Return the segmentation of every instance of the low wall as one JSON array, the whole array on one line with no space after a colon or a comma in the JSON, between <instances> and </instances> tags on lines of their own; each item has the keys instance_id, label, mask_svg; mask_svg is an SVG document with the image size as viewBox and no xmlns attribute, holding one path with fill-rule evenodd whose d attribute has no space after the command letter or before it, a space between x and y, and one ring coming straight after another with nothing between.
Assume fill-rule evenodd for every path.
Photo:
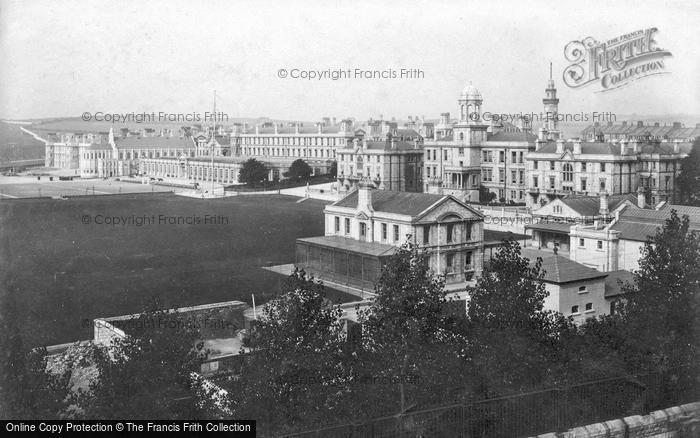
<instances>
[{"instance_id":1,"label":"low wall","mask_svg":"<svg viewBox=\"0 0 700 438\"><path fill-rule=\"evenodd\" d=\"M652 412L647 415L637 415L574 428L564 432L538 435L537 438L670 438L674 437L683 438L700 437L700 402L696 402Z\"/></svg>"}]
</instances>

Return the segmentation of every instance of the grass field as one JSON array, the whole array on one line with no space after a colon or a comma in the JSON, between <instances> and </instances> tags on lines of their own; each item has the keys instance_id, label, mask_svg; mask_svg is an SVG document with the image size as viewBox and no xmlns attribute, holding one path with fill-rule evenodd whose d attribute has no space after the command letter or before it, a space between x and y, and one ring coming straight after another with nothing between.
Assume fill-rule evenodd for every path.
<instances>
[{"instance_id":1,"label":"grass field","mask_svg":"<svg viewBox=\"0 0 700 438\"><path fill-rule=\"evenodd\" d=\"M109 180L90 180L58 181L58 177L54 177L54 181L49 181L48 177L42 176L40 181L35 178L22 177L18 178L6 177L0 179L0 198L54 197L63 196L69 196L132 193L147 193L173 191L172 187L157 185L147 185ZM15 179L21 179L21 182L14 183Z\"/></svg>"},{"instance_id":2,"label":"grass field","mask_svg":"<svg viewBox=\"0 0 700 438\"><path fill-rule=\"evenodd\" d=\"M175 307L237 299L250 303L253 292L259 305L277 294L282 276L264 270L259 267L293 262L295 238L323 234L323 202L313 200L297 203L297 198L282 196L242 196L213 200L202 200L167 194L134 194L110 196L82 196L64 200L44 199L3 199L0 204L0 289L13 305L25 346L63 343L92 337L91 328L83 326L88 319L138 312L146 298L157 295L169 306ZM113 226L95 223L98 217L132 217L152 216L192 218L207 215L225 217L228 223L212 224L172 225L166 224ZM336 303L355 299L339 292L328 291Z\"/></svg>"}]
</instances>

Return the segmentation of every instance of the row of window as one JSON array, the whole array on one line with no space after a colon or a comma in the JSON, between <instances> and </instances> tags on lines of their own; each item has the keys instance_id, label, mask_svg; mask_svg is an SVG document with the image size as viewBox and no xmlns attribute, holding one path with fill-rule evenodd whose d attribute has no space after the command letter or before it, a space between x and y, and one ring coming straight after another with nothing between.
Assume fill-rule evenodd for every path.
<instances>
[{"instance_id":1,"label":"row of window","mask_svg":"<svg viewBox=\"0 0 700 438\"><path fill-rule=\"evenodd\" d=\"M511 178L509 179L511 184L525 184L525 175L523 170L512 170L510 174ZM494 182L493 177L493 169L482 169L482 180L488 182ZM499 177L497 182L505 182L505 170L500 168L498 173Z\"/></svg>"},{"instance_id":2,"label":"row of window","mask_svg":"<svg viewBox=\"0 0 700 438\"><path fill-rule=\"evenodd\" d=\"M581 172L594 171L593 165L596 163L591 163L590 169L587 162L580 162L579 165L579 171ZM539 161L533 161L533 169L535 170L544 169L547 162L543 161L542 168ZM573 172L573 168L572 163L564 163L562 167L564 171ZM549 171L556 171L556 161L549 161ZM599 163L599 172L606 172L607 167L605 162L601 162L603 163Z\"/></svg>"},{"instance_id":3,"label":"row of window","mask_svg":"<svg viewBox=\"0 0 700 438\"><path fill-rule=\"evenodd\" d=\"M550 176L548 181L549 183L547 189L556 189L556 176ZM581 178L580 183L581 191L588 191L587 178ZM599 190L602 192L606 190L606 179L602 177L599 181ZM532 185L533 188L539 188L539 176L533 176ZM563 174L563 182L573 182L573 175L568 176L568 178L566 174ZM573 191L573 185L563 185L561 190L568 191Z\"/></svg>"},{"instance_id":4,"label":"row of window","mask_svg":"<svg viewBox=\"0 0 700 438\"><path fill-rule=\"evenodd\" d=\"M571 307L571 314L578 314L580 313L580 309L578 305L575 305ZM585 306L585 310L586 312L593 311L593 304L591 303L586 303Z\"/></svg>"},{"instance_id":5,"label":"row of window","mask_svg":"<svg viewBox=\"0 0 700 438\"><path fill-rule=\"evenodd\" d=\"M509 163L514 164L524 164L524 151L511 151ZM482 162L487 163L491 162L495 162L495 156L492 151L482 151ZM498 151L498 163L506 163L506 151Z\"/></svg>"},{"instance_id":6,"label":"row of window","mask_svg":"<svg viewBox=\"0 0 700 438\"><path fill-rule=\"evenodd\" d=\"M302 157L335 158L336 151L332 149L307 149L293 148L289 149L285 148L263 148L257 147L255 148L247 147L242 149L245 155L266 156L279 156L283 157L287 156Z\"/></svg>"},{"instance_id":7,"label":"row of window","mask_svg":"<svg viewBox=\"0 0 700 438\"><path fill-rule=\"evenodd\" d=\"M599 240L597 240L596 243L596 247L598 250L602 250L603 248L603 241ZM579 241L579 248L585 248L585 243L586 243L584 238L580 238Z\"/></svg>"},{"instance_id":8,"label":"row of window","mask_svg":"<svg viewBox=\"0 0 700 438\"><path fill-rule=\"evenodd\" d=\"M338 146L346 144L346 138L324 137L301 137L291 136L287 137L281 136L274 136L272 137L243 137L243 145L283 145L306 146Z\"/></svg>"}]
</instances>

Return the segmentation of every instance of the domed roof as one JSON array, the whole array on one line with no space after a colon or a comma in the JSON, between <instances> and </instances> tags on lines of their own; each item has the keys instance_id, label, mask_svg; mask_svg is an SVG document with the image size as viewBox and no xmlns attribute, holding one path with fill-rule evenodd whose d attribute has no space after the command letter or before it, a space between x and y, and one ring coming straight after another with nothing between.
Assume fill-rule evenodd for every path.
<instances>
[{"instance_id":1,"label":"domed roof","mask_svg":"<svg viewBox=\"0 0 700 438\"><path fill-rule=\"evenodd\" d=\"M462 99L473 100L482 100L482 97L480 93L476 87L474 87L470 82L463 90L461 94Z\"/></svg>"}]
</instances>

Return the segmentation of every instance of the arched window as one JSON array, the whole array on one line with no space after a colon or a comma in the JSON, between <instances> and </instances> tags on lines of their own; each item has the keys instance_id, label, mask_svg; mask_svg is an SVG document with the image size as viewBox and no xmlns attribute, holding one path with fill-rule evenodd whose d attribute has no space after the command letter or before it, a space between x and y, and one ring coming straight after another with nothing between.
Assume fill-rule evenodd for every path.
<instances>
[{"instance_id":1,"label":"arched window","mask_svg":"<svg viewBox=\"0 0 700 438\"><path fill-rule=\"evenodd\" d=\"M566 163L563 167L563 181L565 182L569 182L573 181L573 167L570 163Z\"/></svg>"},{"instance_id":2,"label":"arched window","mask_svg":"<svg viewBox=\"0 0 700 438\"><path fill-rule=\"evenodd\" d=\"M460 132L460 140L464 140L464 133Z\"/></svg>"}]
</instances>

